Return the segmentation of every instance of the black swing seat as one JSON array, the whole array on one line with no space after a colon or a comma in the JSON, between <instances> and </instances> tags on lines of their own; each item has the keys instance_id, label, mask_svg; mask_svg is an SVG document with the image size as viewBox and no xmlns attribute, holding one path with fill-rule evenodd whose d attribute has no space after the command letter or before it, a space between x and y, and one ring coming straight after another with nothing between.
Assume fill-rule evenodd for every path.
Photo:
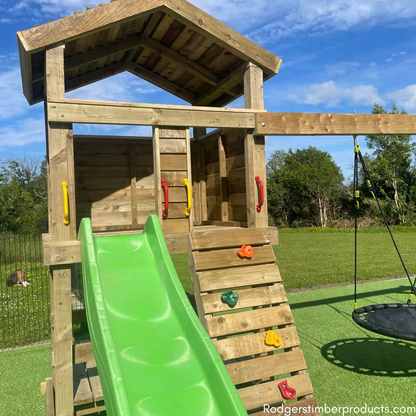
<instances>
[{"instance_id":1,"label":"black swing seat","mask_svg":"<svg viewBox=\"0 0 416 416\"><path fill-rule=\"evenodd\" d=\"M375 333L402 340L416 341L416 305L400 304L382 304L378 305L372 305L356 309L352 314L352 317L355 322L362 327Z\"/></svg>"}]
</instances>

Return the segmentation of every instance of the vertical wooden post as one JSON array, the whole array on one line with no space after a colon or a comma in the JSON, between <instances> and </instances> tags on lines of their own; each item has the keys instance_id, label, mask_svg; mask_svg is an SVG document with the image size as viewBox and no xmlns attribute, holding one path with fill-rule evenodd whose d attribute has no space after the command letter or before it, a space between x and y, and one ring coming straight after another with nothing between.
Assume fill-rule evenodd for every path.
<instances>
[{"instance_id":1,"label":"vertical wooden post","mask_svg":"<svg viewBox=\"0 0 416 416\"><path fill-rule=\"evenodd\" d=\"M201 225L203 221L207 221L207 207L205 167L205 158L204 145L198 142L198 139L206 134L206 128L194 128L194 137L197 141L198 151L198 158L199 180L199 192L198 192L200 200L199 203L200 214L199 215L200 220L199 225Z\"/></svg>"},{"instance_id":2,"label":"vertical wooden post","mask_svg":"<svg viewBox=\"0 0 416 416\"><path fill-rule=\"evenodd\" d=\"M220 189L221 205L221 221L228 221L229 217L228 212L229 205L228 200L228 188L227 177L226 160L226 156L224 144L224 138L221 134L218 139L219 164Z\"/></svg>"},{"instance_id":3,"label":"vertical wooden post","mask_svg":"<svg viewBox=\"0 0 416 416\"><path fill-rule=\"evenodd\" d=\"M159 131L159 127L153 127L153 164L154 172L155 190L154 188L155 194L155 205L156 213L158 216L160 222L162 226L162 206L161 183L161 178L160 155L160 148Z\"/></svg>"},{"instance_id":4,"label":"vertical wooden post","mask_svg":"<svg viewBox=\"0 0 416 416\"><path fill-rule=\"evenodd\" d=\"M192 173L191 156L190 135L190 130L188 127L186 130L186 150L187 170L187 174L188 180L192 187ZM193 213L194 205L192 202L192 208L189 217L189 232L192 233L193 231ZM191 192L191 199L193 195L193 192Z\"/></svg>"},{"instance_id":5,"label":"vertical wooden post","mask_svg":"<svg viewBox=\"0 0 416 416\"><path fill-rule=\"evenodd\" d=\"M130 185L131 195L131 208L132 220L132 224L137 224L138 220L137 219L137 200L136 177L136 168L137 164L136 159L136 145L130 145L130 177L131 181Z\"/></svg>"},{"instance_id":6,"label":"vertical wooden post","mask_svg":"<svg viewBox=\"0 0 416 416\"><path fill-rule=\"evenodd\" d=\"M48 121L48 115L46 111L45 115L47 130L48 167L49 231L53 241L67 241L76 239L75 185L72 123L54 123ZM72 330L71 279L71 265L66 265L50 266L51 315L52 365L52 377L55 396L55 410L57 416L73 415ZM64 62L64 46L62 45L46 51L45 60L46 99L63 98L65 93ZM67 183L69 204L69 225L64 224L62 181Z\"/></svg>"},{"instance_id":7,"label":"vertical wooden post","mask_svg":"<svg viewBox=\"0 0 416 416\"><path fill-rule=\"evenodd\" d=\"M254 137L251 130L245 130L245 155L246 177L247 215L247 223L248 228L262 228L268 226L267 193L266 172L265 143L265 138L260 136ZM247 66L244 77L245 108L250 109L264 109L263 90L263 70L250 62ZM260 213L255 210L258 202L258 191L255 176L259 176L263 183L264 191L264 204Z\"/></svg>"}]
</instances>

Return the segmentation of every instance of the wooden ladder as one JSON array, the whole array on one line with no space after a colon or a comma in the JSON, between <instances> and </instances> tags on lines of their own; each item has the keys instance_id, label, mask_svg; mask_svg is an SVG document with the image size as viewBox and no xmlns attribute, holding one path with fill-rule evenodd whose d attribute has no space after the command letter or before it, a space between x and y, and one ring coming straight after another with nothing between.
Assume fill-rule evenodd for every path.
<instances>
[{"instance_id":1,"label":"wooden ladder","mask_svg":"<svg viewBox=\"0 0 416 416\"><path fill-rule=\"evenodd\" d=\"M237 389L247 411L257 415L263 414L263 405L283 405L290 407L317 407L316 399L312 396L313 390L302 352L299 348L299 340L285 292L267 229L229 229L225 231L212 230L189 234L189 262L199 317L215 345ZM286 378L290 387L296 388L298 401L286 404L278 386ZM222 292L232 290L240 296L234 309L221 301ZM266 331L273 329L283 341L279 348L265 344ZM252 246L254 254L251 259L238 257L238 250L243 244ZM318 415L317 410L305 414Z\"/></svg>"}]
</instances>

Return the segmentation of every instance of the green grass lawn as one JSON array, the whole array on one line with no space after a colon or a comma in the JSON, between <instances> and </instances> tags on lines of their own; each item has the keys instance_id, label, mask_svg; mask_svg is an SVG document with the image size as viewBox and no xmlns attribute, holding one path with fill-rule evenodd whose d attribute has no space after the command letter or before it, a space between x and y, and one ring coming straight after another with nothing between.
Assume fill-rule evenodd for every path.
<instances>
[{"instance_id":1,"label":"green grass lawn","mask_svg":"<svg viewBox=\"0 0 416 416\"><path fill-rule=\"evenodd\" d=\"M289 298L298 332L312 382L320 405L335 406L383 406L414 406L414 383L416 379L416 344L388 339L366 331L355 325L350 316L353 307L352 286L343 286L290 294ZM42 346L0 353L0 414L9 416L45 415L44 399L39 392L39 383L50 375L50 346ZM360 297L359 306L379 302L402 302L400 293L405 287L406 281L401 279L378 282L368 282L359 286Z\"/></svg>"},{"instance_id":2,"label":"green grass lawn","mask_svg":"<svg viewBox=\"0 0 416 416\"><path fill-rule=\"evenodd\" d=\"M349 231L315 231L297 229L299 230L280 230L279 235L279 245L274 247L277 262L284 281L286 290L309 288L320 285L352 282L354 270L354 234ZM360 280L400 276L404 276L404 272L386 229L366 230L359 231L359 251L358 276ZM395 233L395 238L410 273L416 275L416 228L409 231L401 230ZM187 253L172 255L174 264L186 292L192 294L193 290L189 273Z\"/></svg>"}]
</instances>

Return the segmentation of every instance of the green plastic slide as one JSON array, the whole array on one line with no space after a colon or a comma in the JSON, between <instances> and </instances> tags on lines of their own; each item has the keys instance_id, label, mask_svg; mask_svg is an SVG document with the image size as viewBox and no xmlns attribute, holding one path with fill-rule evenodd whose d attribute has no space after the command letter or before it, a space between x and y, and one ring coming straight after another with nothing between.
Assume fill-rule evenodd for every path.
<instances>
[{"instance_id":1,"label":"green plastic slide","mask_svg":"<svg viewBox=\"0 0 416 416\"><path fill-rule=\"evenodd\" d=\"M245 409L220 357L189 302L176 273L165 243L158 218L152 215L147 220L143 234L136 235L93 237L90 218L84 218L81 223L79 234L81 245L84 292L87 318L93 349L102 386L107 414L120 416L139 415L147 416L168 415L228 415L247 415Z\"/></svg>"}]
</instances>

